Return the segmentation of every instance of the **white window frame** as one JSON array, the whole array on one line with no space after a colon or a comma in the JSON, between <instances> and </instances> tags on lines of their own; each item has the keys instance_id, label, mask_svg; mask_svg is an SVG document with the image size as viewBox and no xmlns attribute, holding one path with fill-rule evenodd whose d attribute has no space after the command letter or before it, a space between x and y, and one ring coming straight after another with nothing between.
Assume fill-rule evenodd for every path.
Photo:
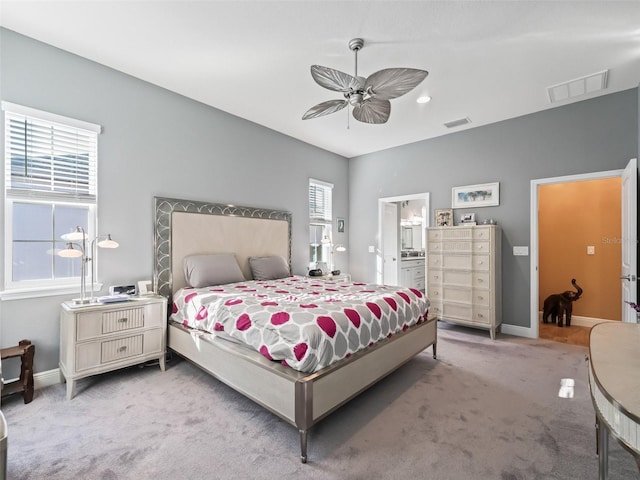
<instances>
[{"instance_id":1,"label":"white window frame","mask_svg":"<svg viewBox=\"0 0 640 480\"><path fill-rule=\"evenodd\" d=\"M322 226L324 234L329 238L329 243L322 245L322 257L328 268L333 269L332 249L333 239L332 235L333 209L333 184L325 181L309 178L308 191L308 196L310 196L311 186L315 186L327 189L329 193L328 200L328 209L324 210L329 214L321 218L313 216L311 210L311 201L309 197L309 236L311 235L311 226ZM309 262L310 268L315 268L315 262L309 252ZM309 245L311 246L311 241Z\"/></svg>"},{"instance_id":2,"label":"white window frame","mask_svg":"<svg viewBox=\"0 0 640 480\"><path fill-rule=\"evenodd\" d=\"M39 192L33 194L28 190L17 192L9 192L10 174L10 147L5 133L5 146L3 154L3 171L5 176L3 184L4 212L4 290L0 292L0 300L7 300L74 293L78 291L81 277L66 277L62 278L13 281L13 219L14 203L23 203L51 205L71 205L88 208L88 221L86 234L88 239L95 238L97 230L97 161L98 151L96 138L94 174L93 179L95 195L91 198L83 198L72 194L66 195L55 192L50 194ZM0 106L3 112L4 130L6 132L7 113L26 116L45 122L58 124L69 127L94 133L99 136L103 128L98 125L3 101ZM64 248L64 244L60 242L60 248ZM90 251L85 254L90 257ZM89 242L85 245L89 248Z\"/></svg>"}]
</instances>

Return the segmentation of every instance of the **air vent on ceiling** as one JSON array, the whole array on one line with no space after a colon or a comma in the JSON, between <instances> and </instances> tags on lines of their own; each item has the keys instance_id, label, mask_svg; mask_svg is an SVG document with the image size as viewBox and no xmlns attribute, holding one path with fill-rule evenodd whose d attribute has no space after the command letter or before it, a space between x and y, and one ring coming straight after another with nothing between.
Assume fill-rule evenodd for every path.
<instances>
[{"instance_id":1,"label":"air vent on ceiling","mask_svg":"<svg viewBox=\"0 0 640 480\"><path fill-rule=\"evenodd\" d=\"M444 125L448 128L453 128L465 125L471 122L471 121L468 117L464 117L466 118L463 118L444 123Z\"/></svg>"},{"instance_id":2,"label":"air vent on ceiling","mask_svg":"<svg viewBox=\"0 0 640 480\"><path fill-rule=\"evenodd\" d=\"M550 102L553 103L588 94L607 88L608 69L599 72L556 85L551 86L547 88Z\"/></svg>"}]
</instances>

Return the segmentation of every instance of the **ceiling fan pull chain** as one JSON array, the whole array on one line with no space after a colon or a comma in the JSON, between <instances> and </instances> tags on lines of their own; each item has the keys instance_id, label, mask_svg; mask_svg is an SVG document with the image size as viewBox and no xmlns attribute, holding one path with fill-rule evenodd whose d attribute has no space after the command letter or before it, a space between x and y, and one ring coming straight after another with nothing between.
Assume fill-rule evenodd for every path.
<instances>
[{"instance_id":1,"label":"ceiling fan pull chain","mask_svg":"<svg viewBox=\"0 0 640 480\"><path fill-rule=\"evenodd\" d=\"M346 109L347 113L347 130L350 130L350 121L349 110L349 106L348 104Z\"/></svg>"}]
</instances>

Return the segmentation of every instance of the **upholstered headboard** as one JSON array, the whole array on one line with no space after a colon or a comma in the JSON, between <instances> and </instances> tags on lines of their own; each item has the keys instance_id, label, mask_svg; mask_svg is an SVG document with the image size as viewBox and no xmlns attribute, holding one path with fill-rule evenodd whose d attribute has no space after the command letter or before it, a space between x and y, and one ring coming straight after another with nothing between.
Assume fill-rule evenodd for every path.
<instances>
[{"instance_id":1,"label":"upholstered headboard","mask_svg":"<svg viewBox=\"0 0 640 480\"><path fill-rule=\"evenodd\" d=\"M175 199L159 197L154 197L154 288L157 293L170 299L174 292L185 285L183 265L184 258L189 255L211 253L235 253L237 259L245 278L252 279L248 260L250 256L280 255L290 263L291 257L291 216L290 212Z\"/></svg>"}]
</instances>

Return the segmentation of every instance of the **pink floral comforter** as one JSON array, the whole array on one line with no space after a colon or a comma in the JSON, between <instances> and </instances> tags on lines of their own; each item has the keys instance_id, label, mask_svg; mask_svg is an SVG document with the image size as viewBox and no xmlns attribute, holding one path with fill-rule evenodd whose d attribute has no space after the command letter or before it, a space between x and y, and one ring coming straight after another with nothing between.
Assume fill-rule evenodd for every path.
<instances>
[{"instance_id":1,"label":"pink floral comforter","mask_svg":"<svg viewBox=\"0 0 640 480\"><path fill-rule=\"evenodd\" d=\"M211 332L221 331L259 351L266 357L303 372L314 372L426 319L429 302L423 293L413 288L356 283L341 283L297 276L269 281L251 281L204 288L183 288L174 295L172 319L186 326Z\"/></svg>"}]
</instances>

